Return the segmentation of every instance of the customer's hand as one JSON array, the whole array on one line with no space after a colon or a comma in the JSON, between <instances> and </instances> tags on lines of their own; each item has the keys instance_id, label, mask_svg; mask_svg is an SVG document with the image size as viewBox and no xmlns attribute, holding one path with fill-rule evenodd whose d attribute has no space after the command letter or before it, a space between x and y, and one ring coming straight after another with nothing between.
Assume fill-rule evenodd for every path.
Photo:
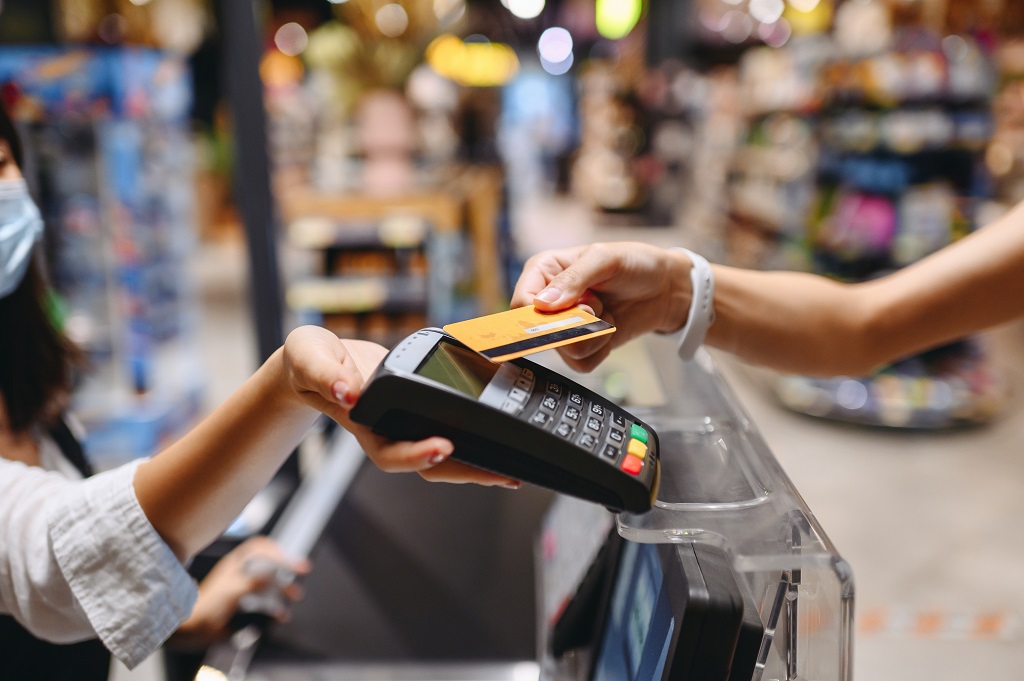
<instances>
[{"instance_id":1,"label":"customer's hand","mask_svg":"<svg viewBox=\"0 0 1024 681\"><path fill-rule=\"evenodd\" d=\"M433 437L414 442L400 442L387 439L352 421L348 414L358 399L361 389L388 352L386 348L372 342L339 338L327 329L314 326L303 326L289 334L284 347L284 359L290 385L305 402L329 416L355 435L365 452L378 467L389 472L416 471L427 480L459 483L470 482L479 484L518 487L517 481L448 459L454 448L450 441L441 437Z\"/></svg>"},{"instance_id":2,"label":"customer's hand","mask_svg":"<svg viewBox=\"0 0 1024 681\"><path fill-rule=\"evenodd\" d=\"M191 614L168 641L172 648L187 650L207 647L230 636L232 632L230 624L246 595L258 593L274 583L279 569L287 570L298 578L311 571L308 560L289 560L273 540L260 536L245 541L219 560L199 585L197 601ZM282 598L279 611L267 614L280 623L289 617L289 605L302 598L302 588L296 580L281 587Z\"/></svg>"},{"instance_id":3,"label":"customer's hand","mask_svg":"<svg viewBox=\"0 0 1024 681\"><path fill-rule=\"evenodd\" d=\"M538 310L555 312L575 305L587 306L599 317L618 327L615 333L561 347L559 352L571 367L580 371L590 371L606 358L612 349L646 332L672 332L682 327L688 313L691 295L689 272L692 264L683 252L666 250L642 243L619 242L597 244L542 252L528 259L510 302L513 308L533 304Z\"/></svg>"}]
</instances>

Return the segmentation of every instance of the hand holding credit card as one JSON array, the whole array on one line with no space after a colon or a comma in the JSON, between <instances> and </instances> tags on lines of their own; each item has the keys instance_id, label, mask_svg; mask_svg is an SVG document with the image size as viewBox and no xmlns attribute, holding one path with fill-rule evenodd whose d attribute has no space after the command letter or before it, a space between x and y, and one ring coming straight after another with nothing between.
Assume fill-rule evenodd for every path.
<instances>
[{"instance_id":1,"label":"hand holding credit card","mask_svg":"<svg viewBox=\"0 0 1024 681\"><path fill-rule=\"evenodd\" d=\"M531 305L482 317L449 324L443 327L445 331L470 348L495 362L502 362L545 350L612 333L616 330L614 326L577 307L553 313L539 312Z\"/></svg>"}]
</instances>

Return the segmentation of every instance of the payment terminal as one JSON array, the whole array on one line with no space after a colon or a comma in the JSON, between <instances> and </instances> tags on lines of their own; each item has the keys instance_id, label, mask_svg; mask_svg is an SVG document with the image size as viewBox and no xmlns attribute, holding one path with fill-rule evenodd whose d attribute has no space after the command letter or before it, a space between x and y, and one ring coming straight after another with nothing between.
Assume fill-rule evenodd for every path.
<instances>
[{"instance_id":1,"label":"payment terminal","mask_svg":"<svg viewBox=\"0 0 1024 681\"><path fill-rule=\"evenodd\" d=\"M522 358L497 364L474 352L443 331L430 328L413 333L392 349L365 387L350 416L355 421L393 440L417 440L432 436L444 436L454 443L452 458L506 476L603 505L615 511L645 512L652 507L660 476L658 436L651 427L612 402L553 371Z\"/></svg>"}]
</instances>

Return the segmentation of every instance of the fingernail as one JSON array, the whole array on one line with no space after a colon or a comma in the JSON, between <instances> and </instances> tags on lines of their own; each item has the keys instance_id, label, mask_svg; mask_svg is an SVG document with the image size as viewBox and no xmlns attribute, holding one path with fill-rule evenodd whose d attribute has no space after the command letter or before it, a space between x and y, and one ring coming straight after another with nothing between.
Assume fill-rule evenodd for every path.
<instances>
[{"instance_id":1,"label":"fingernail","mask_svg":"<svg viewBox=\"0 0 1024 681\"><path fill-rule=\"evenodd\" d=\"M453 452L453 446L449 443L439 445L428 461L432 464L438 464L446 460Z\"/></svg>"},{"instance_id":2,"label":"fingernail","mask_svg":"<svg viewBox=\"0 0 1024 681\"><path fill-rule=\"evenodd\" d=\"M523 482L517 481L510 482L504 483L500 486L507 489L516 490L521 488Z\"/></svg>"},{"instance_id":3,"label":"fingernail","mask_svg":"<svg viewBox=\"0 0 1024 681\"><path fill-rule=\"evenodd\" d=\"M553 303L560 299L562 295L562 291L553 287L549 287L540 292L536 297L537 299L547 303Z\"/></svg>"},{"instance_id":4,"label":"fingernail","mask_svg":"<svg viewBox=\"0 0 1024 681\"><path fill-rule=\"evenodd\" d=\"M342 381L338 381L332 386L332 391L335 398L341 405L346 407L351 406L351 401L348 395L348 386Z\"/></svg>"}]
</instances>

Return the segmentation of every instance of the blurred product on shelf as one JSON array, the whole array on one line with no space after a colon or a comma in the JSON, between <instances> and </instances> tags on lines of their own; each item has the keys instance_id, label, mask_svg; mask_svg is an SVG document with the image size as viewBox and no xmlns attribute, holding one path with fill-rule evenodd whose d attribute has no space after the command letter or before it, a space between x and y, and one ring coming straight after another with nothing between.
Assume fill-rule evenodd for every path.
<instances>
[{"instance_id":1,"label":"blurred product on shelf","mask_svg":"<svg viewBox=\"0 0 1024 681\"><path fill-rule=\"evenodd\" d=\"M288 282L287 301L299 323L320 323L345 336L366 338L388 346L423 326L444 324L506 307L508 297L502 290L502 270L496 234L501 208L502 173L477 165L436 177L434 183L414 187L398 195L361 192L325 193L305 187L295 187L281 195L290 246L305 256L306 266Z\"/></svg>"},{"instance_id":2,"label":"blurred product on shelf","mask_svg":"<svg viewBox=\"0 0 1024 681\"><path fill-rule=\"evenodd\" d=\"M407 335L428 325L428 312L432 309L429 298L427 255L430 229L424 220L411 216L396 216L379 222L355 223L320 217L299 218L289 225L289 239L295 247L317 253L321 261L318 275L297 279L287 289L287 302L298 318L298 323L313 323L325 326L340 335L363 338L390 347Z\"/></svg>"},{"instance_id":3,"label":"blurred product on shelf","mask_svg":"<svg viewBox=\"0 0 1024 681\"><path fill-rule=\"evenodd\" d=\"M630 99L628 90L620 85L617 76L609 66L597 62L581 76L581 95L579 104L581 120L581 142L574 169L574 185L579 196L592 204L599 213L607 214L637 212L647 201L646 188L637 176L636 159L644 146L644 132L639 109Z\"/></svg>"},{"instance_id":4,"label":"blurred product on shelf","mask_svg":"<svg viewBox=\"0 0 1024 681\"><path fill-rule=\"evenodd\" d=\"M1003 75L1002 122L994 122L990 103L998 81L992 39L984 29L960 32L936 29L933 18L900 12L881 0L837 4L831 33L797 31L782 44L759 47L751 36L738 59L745 131L731 162L726 189L728 216L724 226L724 259L734 265L767 269L806 269L851 282L871 278L919 260L983 224L995 190L984 164L1001 166L1007 176L1000 186L1011 186L1012 142L989 141L1013 138L1013 81ZM988 420L996 411L1007 389L991 364L983 341L970 339L897 363L868 378L816 379L782 376L775 387L782 401L794 409L841 420L889 426L938 427ZM1001 64L1014 63L1012 46L999 51ZM700 16L704 29L717 26L706 13ZM950 16L961 16L956 2L950 4Z\"/></svg>"},{"instance_id":5,"label":"blurred product on shelf","mask_svg":"<svg viewBox=\"0 0 1024 681\"><path fill-rule=\"evenodd\" d=\"M880 52L843 33L859 23L847 17L848 25L836 28L839 51L820 68L821 108L817 115L819 145L815 183L817 187L807 234L810 269L847 281L862 281L923 258L978 227L980 210L992 192L981 162L993 126L989 103L996 82L991 57L984 44L971 36L942 35L920 28L896 27ZM827 379L780 378L776 391L788 407L814 415L866 424L923 428L943 427L988 420L997 412L1006 391L981 342L968 340L938 348L921 356L907 358L868 377Z\"/></svg>"},{"instance_id":6,"label":"blurred product on shelf","mask_svg":"<svg viewBox=\"0 0 1024 681\"><path fill-rule=\"evenodd\" d=\"M870 377L837 377L819 380L790 374L779 378L773 388L783 404L798 412L859 424L922 429L974 424L991 420L1003 406L1007 387L1005 380L992 369L983 341L978 338L973 338L904 360L880 370Z\"/></svg>"},{"instance_id":7,"label":"blurred product on shelf","mask_svg":"<svg viewBox=\"0 0 1024 681\"><path fill-rule=\"evenodd\" d=\"M1008 205L1014 205L1024 200L1024 39L1017 38L1005 41L999 47L997 61L1000 74L1000 87L993 104L995 129L985 157L987 167L993 178L996 196Z\"/></svg>"},{"instance_id":8,"label":"blurred product on shelf","mask_svg":"<svg viewBox=\"0 0 1024 681\"><path fill-rule=\"evenodd\" d=\"M826 35L795 36L782 47L753 47L743 54L738 64L739 86L747 95L743 101L744 132L740 145L732 157L726 190L729 215L724 227L726 260L738 266L771 269L809 269L810 263L805 245L807 216L814 201L820 143L816 116L821 108L821 90L818 86L818 72L835 51L834 43Z\"/></svg>"},{"instance_id":9,"label":"blurred product on shelf","mask_svg":"<svg viewBox=\"0 0 1024 681\"><path fill-rule=\"evenodd\" d=\"M67 307L64 320L68 333L86 352L93 366L74 396L74 409L87 428L86 449L99 469L152 453L188 423L200 409L203 385L194 345L196 305L187 266L195 245L193 165L188 119L191 97L188 71L182 57L142 48L6 47L0 50L0 81L6 101L26 136L30 155L28 177L42 204L54 282Z\"/></svg>"},{"instance_id":10,"label":"blurred product on shelf","mask_svg":"<svg viewBox=\"0 0 1024 681\"><path fill-rule=\"evenodd\" d=\"M897 27L883 51L872 53L854 37L839 40L842 50L821 67L823 102L818 118L820 136L817 191L807 233L812 270L844 280L865 280L915 262L979 227L979 210L993 194L981 161L993 127L990 101L996 82L991 53L974 36L946 35L914 27ZM796 410L853 422L897 427L938 428L990 420L1004 400L1006 388L982 343L969 338L896 363L866 378L808 379L782 376L776 390L785 403Z\"/></svg>"}]
</instances>

